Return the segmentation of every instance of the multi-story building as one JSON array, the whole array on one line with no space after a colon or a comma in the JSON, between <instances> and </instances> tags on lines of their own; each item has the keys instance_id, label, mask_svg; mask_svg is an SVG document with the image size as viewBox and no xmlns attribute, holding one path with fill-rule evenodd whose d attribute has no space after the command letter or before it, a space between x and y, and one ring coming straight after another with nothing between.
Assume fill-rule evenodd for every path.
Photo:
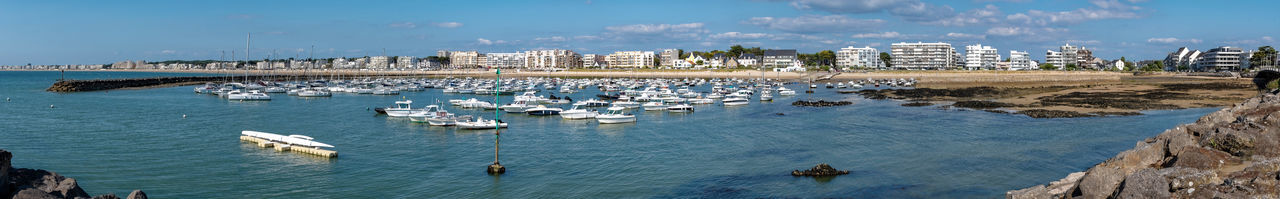
<instances>
[{"instance_id":1,"label":"multi-story building","mask_svg":"<svg viewBox=\"0 0 1280 199\"><path fill-rule=\"evenodd\" d=\"M1203 54L1195 63L1192 68L1197 71L1215 71L1219 72L1224 71L1237 71L1241 70L1241 61L1243 50L1237 47L1221 46L1221 47L1210 49Z\"/></svg>"},{"instance_id":2,"label":"multi-story building","mask_svg":"<svg viewBox=\"0 0 1280 199\"><path fill-rule=\"evenodd\" d=\"M849 47L843 48L836 52L836 66L841 67L856 67L863 68L882 69L884 66L883 62L879 59L879 50L869 47L857 48L850 46Z\"/></svg>"},{"instance_id":3,"label":"multi-story building","mask_svg":"<svg viewBox=\"0 0 1280 199\"><path fill-rule=\"evenodd\" d=\"M1202 52L1197 50L1192 50L1186 47L1182 47L1178 49L1178 50L1167 55L1163 62L1164 66L1166 67L1165 70L1169 71L1173 71L1177 70L1181 66L1185 66L1189 68L1191 65L1195 64L1196 61L1200 56Z\"/></svg>"},{"instance_id":4,"label":"multi-story building","mask_svg":"<svg viewBox=\"0 0 1280 199\"><path fill-rule=\"evenodd\" d=\"M525 68L540 69L575 68L582 67L581 55L571 50L553 49L551 50L541 50L527 51L525 52L526 60Z\"/></svg>"},{"instance_id":5,"label":"multi-story building","mask_svg":"<svg viewBox=\"0 0 1280 199\"><path fill-rule=\"evenodd\" d=\"M604 57L609 67L650 67L654 66L655 53L652 51L618 51Z\"/></svg>"},{"instance_id":6,"label":"multi-story building","mask_svg":"<svg viewBox=\"0 0 1280 199\"><path fill-rule=\"evenodd\" d=\"M1046 63L1051 64L1060 69L1065 69L1069 65L1074 65L1079 68L1099 69L1100 68L1099 64L1092 55L1091 51L1083 47L1072 46L1066 43L1064 46L1059 47L1059 51L1047 50L1046 53Z\"/></svg>"},{"instance_id":7,"label":"multi-story building","mask_svg":"<svg viewBox=\"0 0 1280 199\"><path fill-rule=\"evenodd\" d=\"M483 63L481 59L483 55L475 51L452 51L448 53L450 65L454 67L469 68L478 67L482 65Z\"/></svg>"},{"instance_id":8,"label":"multi-story building","mask_svg":"<svg viewBox=\"0 0 1280 199\"><path fill-rule=\"evenodd\" d=\"M520 53L487 53L485 57L485 61L484 66L499 68L509 69L514 68L523 68L527 66L526 57L525 53Z\"/></svg>"},{"instance_id":9,"label":"multi-story building","mask_svg":"<svg viewBox=\"0 0 1280 199\"><path fill-rule=\"evenodd\" d=\"M582 67L587 68L602 68L605 64L605 56L594 54L584 54L582 57Z\"/></svg>"},{"instance_id":10,"label":"multi-story building","mask_svg":"<svg viewBox=\"0 0 1280 199\"><path fill-rule=\"evenodd\" d=\"M954 48L948 43L924 43L920 42L914 43L909 43L904 42L900 43L895 43L891 45L891 66L895 69L918 70L931 70L950 69L958 66L960 58Z\"/></svg>"},{"instance_id":11,"label":"multi-story building","mask_svg":"<svg viewBox=\"0 0 1280 199\"><path fill-rule=\"evenodd\" d=\"M965 68L971 70L992 70L996 68L995 63L1001 61L1001 57L999 54L997 49L991 46L984 46L980 44L970 45L966 46L965 59Z\"/></svg>"},{"instance_id":12,"label":"multi-story building","mask_svg":"<svg viewBox=\"0 0 1280 199\"><path fill-rule=\"evenodd\" d=\"M397 56L396 59L396 64L393 68L401 68L399 69L408 68L415 68L417 64L417 60L416 57L410 56Z\"/></svg>"},{"instance_id":13,"label":"multi-story building","mask_svg":"<svg viewBox=\"0 0 1280 199\"><path fill-rule=\"evenodd\" d=\"M763 66L767 68L780 68L792 66L798 61L797 51L794 49L786 49L782 50L765 50L761 61Z\"/></svg>"},{"instance_id":14,"label":"multi-story building","mask_svg":"<svg viewBox=\"0 0 1280 199\"><path fill-rule=\"evenodd\" d=\"M661 64L661 66L673 66L675 65L677 61L681 61L679 58L680 54L678 49L666 49L661 51L661 53L659 57Z\"/></svg>"},{"instance_id":15,"label":"multi-story building","mask_svg":"<svg viewBox=\"0 0 1280 199\"><path fill-rule=\"evenodd\" d=\"M390 58L387 56L374 56L369 58L369 65L365 68L382 69L389 68Z\"/></svg>"},{"instance_id":16,"label":"multi-story building","mask_svg":"<svg viewBox=\"0 0 1280 199\"><path fill-rule=\"evenodd\" d=\"M744 53L734 60L738 63L739 66L744 67L757 67L761 65L760 57L750 53Z\"/></svg>"},{"instance_id":17,"label":"multi-story building","mask_svg":"<svg viewBox=\"0 0 1280 199\"><path fill-rule=\"evenodd\" d=\"M1015 51L1011 50L1009 60L1009 70L1030 70L1035 69L1036 66L1033 63L1030 57L1028 52L1022 51Z\"/></svg>"}]
</instances>

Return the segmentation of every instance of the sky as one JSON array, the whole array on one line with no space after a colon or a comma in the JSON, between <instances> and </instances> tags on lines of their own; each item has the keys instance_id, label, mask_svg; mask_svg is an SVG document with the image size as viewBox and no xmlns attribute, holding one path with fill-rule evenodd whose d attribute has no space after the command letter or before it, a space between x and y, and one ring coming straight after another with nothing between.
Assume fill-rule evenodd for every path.
<instances>
[{"instance_id":1,"label":"sky","mask_svg":"<svg viewBox=\"0 0 1280 199\"><path fill-rule=\"evenodd\" d=\"M22 1L0 0L0 65L51 64L103 64L126 60L221 60L244 59L246 36L252 34L249 54L252 59L391 55L424 57L434 55L437 50L476 50L482 52L509 52L542 49L566 49L585 54L606 54L616 51L656 51L673 48L695 51L723 50L732 45L778 49L796 49L803 53L867 46L886 51L895 42L949 42L962 53L965 45L979 44L993 46L1006 58L1010 50L1029 51L1033 59L1043 60L1045 51L1066 44L1091 48L1097 58L1138 60L1159 59L1182 46L1202 50L1222 46L1236 46L1248 50L1275 44L1280 28L1273 13L1280 2L1267 0L1228 1L1096 0L679 0L633 0L387 1L207 1L187 0L165 1Z\"/></svg>"}]
</instances>

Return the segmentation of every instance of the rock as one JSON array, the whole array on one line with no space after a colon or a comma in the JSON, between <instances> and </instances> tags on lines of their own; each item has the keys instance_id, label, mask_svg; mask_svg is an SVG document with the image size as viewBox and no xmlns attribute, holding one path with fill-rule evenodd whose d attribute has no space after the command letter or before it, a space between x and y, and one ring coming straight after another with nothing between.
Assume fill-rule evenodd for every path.
<instances>
[{"instance_id":1,"label":"rock","mask_svg":"<svg viewBox=\"0 0 1280 199\"><path fill-rule=\"evenodd\" d=\"M1043 109L1029 109L1016 112L1017 114L1021 114L1026 115L1033 118L1067 118L1090 117L1095 117L1095 115L1087 114L1074 111L1049 110Z\"/></svg>"},{"instance_id":2,"label":"rock","mask_svg":"<svg viewBox=\"0 0 1280 199\"><path fill-rule=\"evenodd\" d=\"M793 106L800 106L821 107L838 106L851 105L852 103L853 102L846 101L842 101L830 102L822 100L814 101L809 101L799 100L797 101L792 103Z\"/></svg>"},{"instance_id":3,"label":"rock","mask_svg":"<svg viewBox=\"0 0 1280 199\"><path fill-rule=\"evenodd\" d=\"M1006 192L1006 199L1048 199L1052 197L1048 192L1048 190L1043 184L1023 189L1011 191Z\"/></svg>"},{"instance_id":4,"label":"rock","mask_svg":"<svg viewBox=\"0 0 1280 199\"><path fill-rule=\"evenodd\" d=\"M1048 193L1054 197L1052 198L1061 198L1069 194L1068 192L1072 190L1072 188L1076 187L1080 181L1087 172L1076 172L1070 174L1066 177L1057 181L1052 182L1045 188L1049 189Z\"/></svg>"},{"instance_id":5,"label":"rock","mask_svg":"<svg viewBox=\"0 0 1280 199\"><path fill-rule=\"evenodd\" d=\"M0 197L7 197L12 195L9 189L8 183L9 181L9 175L11 168L11 162L12 154L5 150L0 149Z\"/></svg>"},{"instance_id":6,"label":"rock","mask_svg":"<svg viewBox=\"0 0 1280 199\"><path fill-rule=\"evenodd\" d=\"M1174 157L1172 166L1177 167L1183 167L1199 169L1216 169L1228 163L1239 161L1227 153L1220 151L1206 149L1198 147L1192 148L1184 148L1182 151L1178 152L1178 156Z\"/></svg>"},{"instance_id":7,"label":"rock","mask_svg":"<svg viewBox=\"0 0 1280 199\"><path fill-rule=\"evenodd\" d=\"M93 199L120 199L119 197L113 194L103 194L105 195L101 195L93 197Z\"/></svg>"},{"instance_id":8,"label":"rock","mask_svg":"<svg viewBox=\"0 0 1280 199\"><path fill-rule=\"evenodd\" d=\"M1120 169L1103 166L1096 166L1093 168L1089 169L1076 188L1083 198L1107 198L1114 193L1124 179L1126 177Z\"/></svg>"},{"instance_id":9,"label":"rock","mask_svg":"<svg viewBox=\"0 0 1280 199\"><path fill-rule=\"evenodd\" d=\"M13 199L60 199L65 198L34 188L26 188L28 189L23 189L19 191L14 195L13 194ZM66 197L69 198L71 197Z\"/></svg>"},{"instance_id":10,"label":"rock","mask_svg":"<svg viewBox=\"0 0 1280 199\"><path fill-rule=\"evenodd\" d=\"M1158 174L1155 169L1147 168L1136 172L1125 177L1121 190L1117 198L1121 199L1138 198L1169 198L1171 195L1169 185L1166 179Z\"/></svg>"},{"instance_id":11,"label":"rock","mask_svg":"<svg viewBox=\"0 0 1280 199\"><path fill-rule=\"evenodd\" d=\"M1175 191L1193 188L1197 186L1209 184L1220 184L1222 180L1218 178L1215 172L1208 171L1189 168L1177 167L1171 168L1164 168L1157 171L1157 173L1168 180L1170 189Z\"/></svg>"},{"instance_id":12,"label":"rock","mask_svg":"<svg viewBox=\"0 0 1280 199\"><path fill-rule=\"evenodd\" d=\"M790 175L797 176L807 176L818 177L829 176L844 175L849 173L849 171L837 170L830 166L824 163L817 165L810 169L802 171L798 170L794 170Z\"/></svg>"},{"instance_id":13,"label":"rock","mask_svg":"<svg viewBox=\"0 0 1280 199\"><path fill-rule=\"evenodd\" d=\"M147 196L143 191L139 190L134 190L125 198L128 199L147 199Z\"/></svg>"},{"instance_id":14,"label":"rock","mask_svg":"<svg viewBox=\"0 0 1280 199\"><path fill-rule=\"evenodd\" d=\"M19 189L32 188L48 193L61 198L69 198L82 197L87 198L92 197L79 187L75 179L65 177L49 171L28 169L23 168L21 169L16 169L12 172L11 181L14 187Z\"/></svg>"}]
</instances>

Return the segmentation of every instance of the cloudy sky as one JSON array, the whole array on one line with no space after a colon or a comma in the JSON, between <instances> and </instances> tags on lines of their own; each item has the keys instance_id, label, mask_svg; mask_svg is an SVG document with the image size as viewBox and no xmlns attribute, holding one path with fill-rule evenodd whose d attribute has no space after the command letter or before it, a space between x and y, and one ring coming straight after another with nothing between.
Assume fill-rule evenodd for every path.
<instances>
[{"instance_id":1,"label":"cloudy sky","mask_svg":"<svg viewBox=\"0 0 1280 199\"><path fill-rule=\"evenodd\" d=\"M1225 45L1253 49L1262 45L1275 45L1280 27L1273 12L1280 6L1280 1L1261 1L1059 0L964 0L942 1L904 0L671 0L624 1L620 0L510 1L204 1L0 1L0 65L37 64L99 64L124 60L231 59L232 50L242 60L246 33L253 33L252 58L277 57L320 57L382 55L428 56L441 49L495 52L558 48L585 53L607 53L620 50L657 50L667 48L691 50L725 49L732 44L770 48L793 48L805 53L851 46L871 46L886 51L893 42L950 42L962 51L964 45L980 44L994 46L1006 57L1009 50L1030 51L1034 59L1043 59L1045 50L1067 43L1089 47L1101 58L1159 59L1182 45L1201 50Z\"/></svg>"}]
</instances>

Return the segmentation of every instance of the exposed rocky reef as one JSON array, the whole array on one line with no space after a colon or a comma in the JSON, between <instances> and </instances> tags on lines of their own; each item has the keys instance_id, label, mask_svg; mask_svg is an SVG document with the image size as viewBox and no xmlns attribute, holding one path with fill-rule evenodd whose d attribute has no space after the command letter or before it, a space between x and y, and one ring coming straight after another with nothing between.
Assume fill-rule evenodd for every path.
<instances>
[{"instance_id":1,"label":"exposed rocky reef","mask_svg":"<svg viewBox=\"0 0 1280 199\"><path fill-rule=\"evenodd\" d=\"M814 101L808 101L800 100L792 103L793 106L803 106L818 107L841 106L850 105L854 103L847 101L826 101L822 100Z\"/></svg>"},{"instance_id":2,"label":"exposed rocky reef","mask_svg":"<svg viewBox=\"0 0 1280 199\"><path fill-rule=\"evenodd\" d=\"M75 179L66 177L50 171L36 169L18 168L12 168L11 162L12 154L6 150L0 149L0 198L27 199L57 199L61 198L72 199L88 198L99 199L107 199L120 198L112 194L101 195L92 197L80 187ZM128 195L127 199L146 199L147 195L138 189Z\"/></svg>"},{"instance_id":3,"label":"exposed rocky reef","mask_svg":"<svg viewBox=\"0 0 1280 199\"><path fill-rule=\"evenodd\" d=\"M810 169L802 171L798 170L794 170L790 175L796 176L800 176L821 177L842 175L849 174L849 171L835 169L829 165L824 163L821 163Z\"/></svg>"},{"instance_id":4,"label":"exposed rocky reef","mask_svg":"<svg viewBox=\"0 0 1280 199\"><path fill-rule=\"evenodd\" d=\"M1123 152L1082 172L1073 173L1062 179L1051 183L1007 192L1005 198L1277 198L1280 194L1280 95L1266 93L1202 117L1194 123L1181 125L1148 139L1138 142L1134 148Z\"/></svg>"}]
</instances>

